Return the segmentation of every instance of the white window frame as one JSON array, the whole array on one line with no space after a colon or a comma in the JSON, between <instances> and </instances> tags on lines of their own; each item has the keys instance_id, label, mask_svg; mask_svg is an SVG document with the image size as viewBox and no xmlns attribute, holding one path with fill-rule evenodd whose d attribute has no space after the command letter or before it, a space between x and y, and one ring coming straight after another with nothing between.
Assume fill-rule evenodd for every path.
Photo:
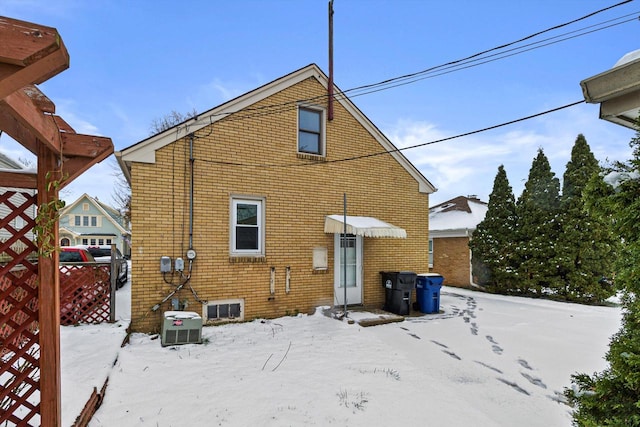
<instances>
[{"instance_id":1,"label":"white window frame","mask_svg":"<svg viewBox=\"0 0 640 427\"><path fill-rule=\"evenodd\" d=\"M202 317L205 323L212 323L234 321L244 321L244 299L229 299L225 300L209 301L203 305ZM218 310L220 305L231 305L233 304L239 304L240 308L240 315L237 317L226 317L208 318L208 307L212 305L218 306Z\"/></svg>"},{"instance_id":2,"label":"white window frame","mask_svg":"<svg viewBox=\"0 0 640 427\"><path fill-rule=\"evenodd\" d=\"M230 254L233 256L264 256L265 240L265 198L261 197L241 196L234 196L231 198L230 209ZM258 237L258 249L236 249L236 227L238 226L236 214L238 204L251 204L257 206L257 217Z\"/></svg>"},{"instance_id":3,"label":"white window frame","mask_svg":"<svg viewBox=\"0 0 640 427\"><path fill-rule=\"evenodd\" d=\"M326 116L325 109L315 105L311 105L302 104L298 105L296 135L297 145L296 149L299 154L308 155L315 155L323 157L327 156L326 155ZM320 146L318 152L300 151L300 142L299 137L301 129L300 128L300 109L311 111L320 114L320 127L319 144Z\"/></svg>"}]
</instances>

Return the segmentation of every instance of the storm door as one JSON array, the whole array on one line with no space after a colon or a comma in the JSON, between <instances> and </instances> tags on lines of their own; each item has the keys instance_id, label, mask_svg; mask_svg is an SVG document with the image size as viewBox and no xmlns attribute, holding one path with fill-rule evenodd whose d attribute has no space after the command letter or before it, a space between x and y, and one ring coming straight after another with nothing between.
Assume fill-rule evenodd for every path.
<instances>
[{"instance_id":1,"label":"storm door","mask_svg":"<svg viewBox=\"0 0 640 427\"><path fill-rule=\"evenodd\" d=\"M344 305L345 291L345 268L346 270L346 291L347 305L358 304L362 304L362 273L363 251L363 237L347 234L345 238L344 234L336 233L334 240L334 256L336 261L334 264L334 301L335 305Z\"/></svg>"}]
</instances>

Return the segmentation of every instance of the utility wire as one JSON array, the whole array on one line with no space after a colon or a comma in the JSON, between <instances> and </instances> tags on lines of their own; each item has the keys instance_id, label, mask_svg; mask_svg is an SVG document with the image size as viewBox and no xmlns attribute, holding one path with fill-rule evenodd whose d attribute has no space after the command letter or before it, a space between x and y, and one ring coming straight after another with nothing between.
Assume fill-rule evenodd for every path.
<instances>
[{"instance_id":1,"label":"utility wire","mask_svg":"<svg viewBox=\"0 0 640 427\"><path fill-rule=\"evenodd\" d=\"M638 20L637 11L636 13L604 22L607 23L631 16L633 17L620 22L612 23L603 27L598 28L594 28L605 23L601 23L545 39L506 50L506 51L468 60L456 61L456 64L445 64L433 67L422 72L409 75L412 77L400 77L388 80L384 85L380 84L369 85L361 87L371 89L361 93L348 95L350 98L396 87L426 79L435 77L470 68L516 55L565 41L634 21ZM354 88L340 92L343 94L362 89ZM385 86L380 88L377 86Z\"/></svg>"},{"instance_id":2,"label":"utility wire","mask_svg":"<svg viewBox=\"0 0 640 427\"><path fill-rule=\"evenodd\" d=\"M299 163L268 164L264 163L245 163L221 161L202 159L194 159L205 163L229 166L263 168L282 168L297 167L320 166L329 164L353 161L395 153L443 142L485 132L552 113L557 111L575 106L585 102L581 100L531 115L487 127L440 139L391 150L388 150L349 157L331 160L313 162Z\"/></svg>"},{"instance_id":3,"label":"utility wire","mask_svg":"<svg viewBox=\"0 0 640 427\"><path fill-rule=\"evenodd\" d=\"M354 92L360 92L350 94L349 99L417 82L428 78L432 78L495 61L582 36L634 21L638 20L638 11L579 29L520 46L512 48L500 53L483 56L487 53L502 49L551 31L585 19L607 10L634 1L628 0L589 14L575 20L546 29L512 42L474 54L462 59L435 66L422 71L405 75L375 83L352 88L342 91L338 89L334 95L335 99L347 99L347 93ZM298 104L323 102L328 97L327 93L315 97L256 107L248 107L237 110L212 114L208 115L210 124L213 116L224 116L228 120L241 120L285 112L297 108Z\"/></svg>"},{"instance_id":4,"label":"utility wire","mask_svg":"<svg viewBox=\"0 0 640 427\"><path fill-rule=\"evenodd\" d=\"M634 17L624 21L610 24L605 27L593 29L593 26L552 37L516 48L513 48L501 53L495 53L491 55L474 59L454 65L432 67L431 71L422 75L415 74L412 79L403 81L399 78L393 80L393 84L388 83L383 87L376 87L376 84L365 86L368 90L346 96L346 93L357 88L335 92L335 99L350 99L361 96L410 84L424 79L433 78L481 65L561 42L637 20L637 16L633 13ZM297 108L298 104L323 101L328 95L324 94L319 96L302 100L288 101L283 103L251 108L247 108L231 112L220 113L216 115L227 115L227 121L242 120L281 113Z\"/></svg>"},{"instance_id":5,"label":"utility wire","mask_svg":"<svg viewBox=\"0 0 640 427\"><path fill-rule=\"evenodd\" d=\"M597 11L588 14L584 16L562 24L560 24L532 34L511 42L489 49L479 52L461 59L453 61L417 72L389 79L376 83L368 85L365 85L347 90L344 93L390 83L395 81L413 77L432 71L435 69L457 64L483 55L494 51L503 49L533 38L543 34L572 24L581 21L598 14L633 1L634 0L626 0L619 3Z\"/></svg>"},{"instance_id":6,"label":"utility wire","mask_svg":"<svg viewBox=\"0 0 640 427\"><path fill-rule=\"evenodd\" d=\"M485 50L461 59L436 66L417 72L382 81L377 83L361 86L338 92L334 95L337 99L347 98L346 93L360 91L361 93L351 94L350 98L384 90L416 82L427 78L431 78L494 61L542 47L557 43L633 21L637 19L636 12L566 33L509 49L501 53L485 54L509 47L551 31L570 25L619 6L632 2L633 0L624 1L573 20L532 34L509 43ZM406 150L462 137L490 130L526 120L580 104L585 101L579 101L536 114L489 127L439 140L393 150L353 157L321 162L313 162L290 164L249 164L204 160L199 160L204 162L234 166L255 167L290 167L313 166L361 159ZM207 116L211 125L213 116L224 116L228 120L241 120L284 112L296 108L301 103L311 103L324 100L328 95L324 94L319 96L258 107L244 108L236 111L216 113ZM634 18L615 23L630 16Z\"/></svg>"}]
</instances>

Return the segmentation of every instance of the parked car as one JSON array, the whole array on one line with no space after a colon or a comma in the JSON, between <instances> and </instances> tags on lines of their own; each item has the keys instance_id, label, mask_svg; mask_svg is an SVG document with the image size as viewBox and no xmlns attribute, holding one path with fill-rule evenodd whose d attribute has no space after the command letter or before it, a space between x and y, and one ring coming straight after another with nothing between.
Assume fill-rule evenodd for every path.
<instances>
[{"instance_id":1,"label":"parked car","mask_svg":"<svg viewBox=\"0 0 640 427\"><path fill-rule=\"evenodd\" d=\"M65 246L61 248L60 257L60 262L86 262L111 263L111 246L106 245L100 246ZM116 248L115 260L116 284L117 289L121 288L127 282L128 276L128 265L127 261L122 255L120 251Z\"/></svg>"},{"instance_id":2,"label":"parked car","mask_svg":"<svg viewBox=\"0 0 640 427\"><path fill-rule=\"evenodd\" d=\"M86 248L74 247L62 247L59 256L59 261L62 262L96 262L96 261L90 252Z\"/></svg>"},{"instance_id":3,"label":"parked car","mask_svg":"<svg viewBox=\"0 0 640 427\"><path fill-rule=\"evenodd\" d=\"M128 277L128 265L127 261L123 256L121 252L118 248L115 248L115 266L117 274L117 288L120 288L126 284ZM96 261L97 262L111 262L111 245L101 245L99 246L86 246L86 248Z\"/></svg>"}]
</instances>

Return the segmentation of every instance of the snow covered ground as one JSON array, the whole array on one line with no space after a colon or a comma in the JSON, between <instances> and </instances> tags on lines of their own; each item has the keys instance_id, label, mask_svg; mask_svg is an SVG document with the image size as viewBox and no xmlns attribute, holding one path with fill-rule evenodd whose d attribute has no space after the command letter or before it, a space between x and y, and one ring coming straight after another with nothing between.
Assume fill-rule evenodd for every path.
<instances>
[{"instance_id":1,"label":"snow covered ground","mask_svg":"<svg viewBox=\"0 0 640 427\"><path fill-rule=\"evenodd\" d=\"M590 373L604 369L609 337L619 329L620 308L587 306L485 294L456 288L442 287L440 314L415 315L399 323L365 327L325 316L319 308L315 314L203 328L205 343L162 348L158 337L133 333L129 346L119 347L127 323L125 319L115 324L63 328L62 341L63 425L71 425L95 386L100 388L108 374L109 383L105 399L89 426L326 426L438 425L457 426L571 426L570 408L561 401L563 388L570 385L570 374L580 371ZM352 319L376 317L373 313L349 312ZM124 303L119 306L119 317L127 319L129 307ZM117 292L126 302L129 284Z\"/></svg>"}]
</instances>

